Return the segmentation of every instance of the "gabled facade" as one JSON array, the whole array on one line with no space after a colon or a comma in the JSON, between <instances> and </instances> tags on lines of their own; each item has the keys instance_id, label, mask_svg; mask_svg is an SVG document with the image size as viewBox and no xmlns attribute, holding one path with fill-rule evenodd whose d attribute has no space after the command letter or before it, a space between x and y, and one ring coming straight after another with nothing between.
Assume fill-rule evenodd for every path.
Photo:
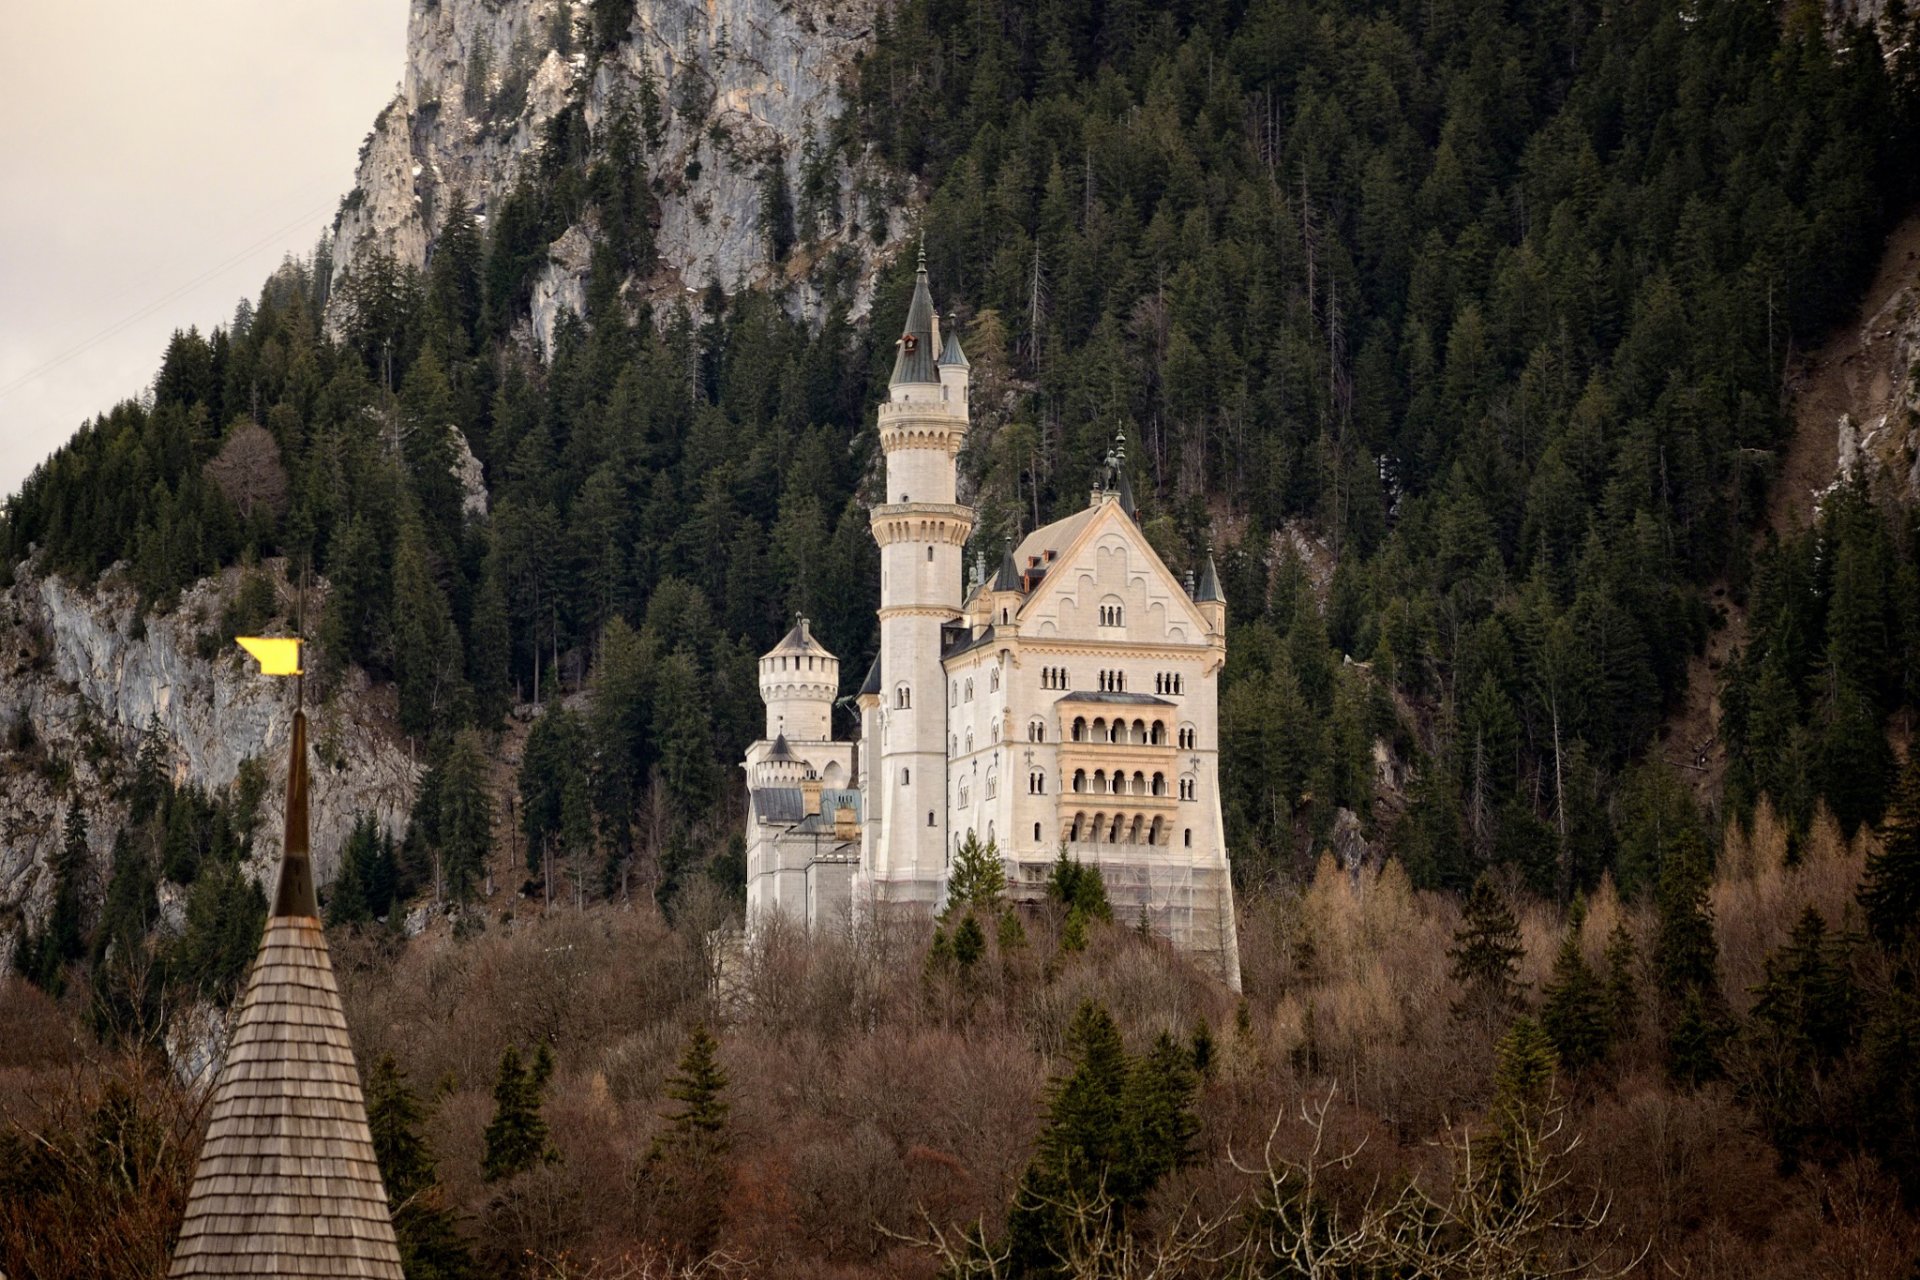
<instances>
[{"instance_id":1,"label":"gabled facade","mask_svg":"<svg viewBox=\"0 0 1920 1280\"><path fill-rule=\"evenodd\" d=\"M855 697L861 726L858 744L781 736L793 709L768 695L766 662L791 649L792 633L762 661L762 686L769 708L768 737L750 749L749 916L780 910L814 925L871 913L937 910L954 854L970 834L998 846L1015 898L1043 897L1047 868L1061 850L1102 869L1118 919L1140 919L1239 986L1237 940L1218 786L1218 678L1225 661L1226 607L1211 560L1198 587L1175 578L1143 535L1119 453L1085 508L1027 535L963 594L962 559L974 513L957 499L957 455L968 430L969 367L950 323L943 337L922 261L879 427L886 464L886 498L870 515L881 563L880 653ZM765 771L782 751L795 780L814 773L823 798L844 769L859 780L837 821L803 791L798 807L769 793L792 784ZM818 833L824 826L856 840L824 848Z\"/></svg>"}]
</instances>

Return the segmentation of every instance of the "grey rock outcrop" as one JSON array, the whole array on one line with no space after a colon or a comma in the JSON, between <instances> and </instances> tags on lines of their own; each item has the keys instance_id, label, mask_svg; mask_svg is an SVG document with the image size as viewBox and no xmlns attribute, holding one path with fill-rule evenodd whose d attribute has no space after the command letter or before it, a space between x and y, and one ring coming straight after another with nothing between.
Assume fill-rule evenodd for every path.
<instances>
[{"instance_id":1,"label":"grey rock outcrop","mask_svg":"<svg viewBox=\"0 0 1920 1280\"><path fill-rule=\"evenodd\" d=\"M619 102L657 101L657 144L648 147L648 165L659 202L658 267L650 279L623 282L634 298L697 300L697 291L713 280L730 290L792 279L798 309L819 303L802 278L808 261L842 244L864 254L870 247L859 228L879 220L898 230L900 211L862 206L886 186L836 164L815 242L786 264L772 263L762 203L772 165L792 187L810 143L819 143L843 105L840 86L871 34L874 0L640 0L627 35L596 58L582 51L593 38L586 5L552 0L411 0L407 62L398 94L376 121L335 227L334 282L339 287L369 251L385 248L401 262L424 267L435 229L455 198L464 201L485 224L538 153L549 120L577 101L590 131L597 131ZM536 286L531 337L551 352L554 321L562 307L581 309L590 253L589 229L576 225L556 240ZM856 310L869 301L870 273L862 270Z\"/></svg>"},{"instance_id":2,"label":"grey rock outcrop","mask_svg":"<svg viewBox=\"0 0 1920 1280\"><path fill-rule=\"evenodd\" d=\"M204 580L182 595L174 609L136 621L136 596L110 573L94 589L80 590L58 577L37 577L23 564L0 600L0 724L7 746L0 753L0 955L9 950L6 934L43 919L51 901L51 857L60 844L66 808L76 801L88 812L96 898L103 885L114 833L124 821L123 783L130 777L136 746L150 723L157 723L167 741L174 780L220 792L233 786L247 760L260 760L268 783L249 870L264 881L280 852L285 757L292 712L290 682L263 678L219 629L223 608L239 581L238 569ZM356 817L365 812L397 834L411 809L419 770L392 725L391 689L375 689L355 671L310 716L312 723L312 840L318 879L328 883Z\"/></svg>"}]
</instances>

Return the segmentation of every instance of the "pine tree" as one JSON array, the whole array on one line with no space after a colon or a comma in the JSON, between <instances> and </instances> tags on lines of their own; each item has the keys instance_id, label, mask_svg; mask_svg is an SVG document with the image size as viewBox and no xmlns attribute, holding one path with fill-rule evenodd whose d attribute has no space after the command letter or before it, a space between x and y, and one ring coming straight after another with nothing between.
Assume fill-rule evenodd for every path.
<instances>
[{"instance_id":1,"label":"pine tree","mask_svg":"<svg viewBox=\"0 0 1920 1280\"><path fill-rule=\"evenodd\" d=\"M406 1280L459 1280L475 1273L472 1260L457 1231L457 1219L437 1178L437 1163L426 1140L417 1131L427 1115L391 1054L381 1055L366 1086L367 1117L375 1155L385 1185Z\"/></svg>"},{"instance_id":2,"label":"pine tree","mask_svg":"<svg viewBox=\"0 0 1920 1280\"><path fill-rule=\"evenodd\" d=\"M1586 960L1579 943L1584 911L1575 905L1546 989L1539 1019L1560 1060L1570 1072L1577 1072L1602 1060L1608 1051L1612 1028L1605 987Z\"/></svg>"},{"instance_id":3,"label":"pine tree","mask_svg":"<svg viewBox=\"0 0 1920 1280\"><path fill-rule=\"evenodd\" d=\"M1920 750L1910 750L1892 801L1881 824L1879 846L1870 853L1858 895L1872 938L1890 951L1897 951L1913 938L1920 924Z\"/></svg>"},{"instance_id":4,"label":"pine tree","mask_svg":"<svg viewBox=\"0 0 1920 1280\"><path fill-rule=\"evenodd\" d=\"M1617 1042L1629 1039L1638 1031L1640 1003L1637 974L1638 956L1633 937L1625 921L1620 920L1610 935L1605 955L1607 967L1605 998L1611 1039Z\"/></svg>"},{"instance_id":5,"label":"pine tree","mask_svg":"<svg viewBox=\"0 0 1920 1280\"><path fill-rule=\"evenodd\" d=\"M646 1163L648 1176L654 1181L666 1222L679 1247L692 1259L710 1254L724 1224L731 1138L729 1127L728 1078L718 1061L718 1043L702 1022L693 1028L675 1074L667 1082L666 1093L681 1106L652 1144Z\"/></svg>"},{"instance_id":6,"label":"pine tree","mask_svg":"<svg viewBox=\"0 0 1920 1280\"><path fill-rule=\"evenodd\" d=\"M1073 1068L1050 1085L1045 1122L1036 1148L1008 1214L1009 1245L1016 1275L1057 1275L1058 1247L1065 1238L1060 1216L1067 1202L1089 1203L1101 1194L1120 1200L1122 1188L1116 1184L1130 1148L1125 1097L1131 1069L1117 1027L1105 1009L1089 1001L1078 1009L1067 1032Z\"/></svg>"},{"instance_id":7,"label":"pine tree","mask_svg":"<svg viewBox=\"0 0 1920 1280\"><path fill-rule=\"evenodd\" d=\"M504 1051L494 1090L495 1112L484 1133L483 1171L486 1182L497 1182L530 1170L542 1163L556 1163L560 1158L550 1141L547 1122L541 1113L542 1092L554 1068L551 1054L544 1042L538 1047L532 1063L524 1067L517 1047L510 1046Z\"/></svg>"},{"instance_id":8,"label":"pine tree","mask_svg":"<svg viewBox=\"0 0 1920 1280\"><path fill-rule=\"evenodd\" d=\"M1693 836L1671 847L1663 865L1657 896L1658 925L1653 954L1654 973L1663 992L1676 993L1692 988L1717 990L1717 947L1708 895L1709 879L1704 842Z\"/></svg>"},{"instance_id":9,"label":"pine tree","mask_svg":"<svg viewBox=\"0 0 1920 1280\"><path fill-rule=\"evenodd\" d=\"M457 901L466 901L485 871L491 838L491 805L487 790L487 752L479 731L468 729L455 734L441 769L437 833L441 849L447 893Z\"/></svg>"},{"instance_id":10,"label":"pine tree","mask_svg":"<svg viewBox=\"0 0 1920 1280\"><path fill-rule=\"evenodd\" d=\"M946 910L965 909L990 917L999 911L1004 897L1006 884L1004 864L995 843L989 842L983 845L974 833L969 832L956 855L948 875Z\"/></svg>"},{"instance_id":11,"label":"pine tree","mask_svg":"<svg viewBox=\"0 0 1920 1280\"><path fill-rule=\"evenodd\" d=\"M129 823L141 824L162 810L170 787L169 752L166 734L160 723L157 713L152 713L143 734L136 758L134 781L129 793Z\"/></svg>"},{"instance_id":12,"label":"pine tree","mask_svg":"<svg viewBox=\"0 0 1920 1280\"><path fill-rule=\"evenodd\" d=\"M1668 1072L1675 1080L1695 1085L1720 1074L1719 1051L1727 1035L1725 1004L1717 979L1717 946L1708 895L1709 875L1704 840L1689 832L1667 851L1656 896L1658 924L1653 956L1654 977L1666 1007Z\"/></svg>"},{"instance_id":13,"label":"pine tree","mask_svg":"<svg viewBox=\"0 0 1920 1280\"><path fill-rule=\"evenodd\" d=\"M1488 874L1483 873L1474 885L1464 909L1463 918L1448 954L1452 961L1452 977L1463 989L1454 1006L1455 1017L1487 1020L1490 1024L1502 1021L1518 1006L1520 994L1517 979L1518 961L1525 954L1514 915Z\"/></svg>"},{"instance_id":14,"label":"pine tree","mask_svg":"<svg viewBox=\"0 0 1920 1280\"><path fill-rule=\"evenodd\" d=\"M1559 1066L1550 1037L1535 1018L1521 1016L1506 1032L1497 1045L1493 1100L1489 1108L1493 1129L1487 1151L1489 1187L1495 1204L1506 1206L1514 1204L1526 1161L1535 1155L1529 1149L1529 1134L1537 1131L1553 1102L1555 1076Z\"/></svg>"},{"instance_id":15,"label":"pine tree","mask_svg":"<svg viewBox=\"0 0 1920 1280\"><path fill-rule=\"evenodd\" d=\"M1166 1174L1187 1163L1199 1127L1192 1110L1197 1084L1192 1052L1176 1043L1170 1034L1162 1031L1147 1054L1135 1063L1129 1077L1126 1103L1133 1134L1132 1150L1118 1183L1137 1205Z\"/></svg>"}]
</instances>

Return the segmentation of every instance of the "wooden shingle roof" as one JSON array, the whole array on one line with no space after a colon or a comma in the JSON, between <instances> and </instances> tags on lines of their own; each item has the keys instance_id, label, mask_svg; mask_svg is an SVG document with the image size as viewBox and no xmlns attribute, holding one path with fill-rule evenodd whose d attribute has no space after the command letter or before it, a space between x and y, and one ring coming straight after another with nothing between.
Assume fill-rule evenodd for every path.
<instances>
[{"instance_id":1,"label":"wooden shingle roof","mask_svg":"<svg viewBox=\"0 0 1920 1280\"><path fill-rule=\"evenodd\" d=\"M350 1277L403 1280L385 1189L372 1147L364 1099L321 923L313 914L277 914L306 871L304 717L296 714L290 779L288 841L275 903L243 996L238 1021L213 1094L208 1125L169 1277Z\"/></svg>"}]
</instances>

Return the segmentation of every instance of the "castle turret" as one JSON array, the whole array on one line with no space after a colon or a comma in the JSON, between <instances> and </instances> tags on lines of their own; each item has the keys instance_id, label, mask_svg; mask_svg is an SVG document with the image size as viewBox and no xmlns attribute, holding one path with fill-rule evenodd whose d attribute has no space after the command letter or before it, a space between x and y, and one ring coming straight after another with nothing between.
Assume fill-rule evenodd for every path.
<instances>
[{"instance_id":1,"label":"castle turret","mask_svg":"<svg viewBox=\"0 0 1920 1280\"><path fill-rule=\"evenodd\" d=\"M831 709L839 691L839 660L811 635L808 620L802 616L782 640L759 661L759 689L766 707L766 739L775 740L784 737L795 741L822 742L831 739Z\"/></svg>"},{"instance_id":2,"label":"castle turret","mask_svg":"<svg viewBox=\"0 0 1920 1280\"><path fill-rule=\"evenodd\" d=\"M941 660L942 628L960 614L964 548L973 527L974 512L957 501L957 454L968 431L968 368L951 325L942 351L923 251L886 401L878 407L879 434L886 461L886 501L871 511L871 528L881 550L880 739L875 770L868 783L873 799L861 867L862 892L873 904L935 904L943 889L947 849L947 689Z\"/></svg>"},{"instance_id":3,"label":"castle turret","mask_svg":"<svg viewBox=\"0 0 1920 1280\"><path fill-rule=\"evenodd\" d=\"M1217 637L1224 637L1226 628L1226 604L1211 551L1209 551L1203 573L1198 587L1192 594L1192 598L1207 622L1210 634Z\"/></svg>"}]
</instances>

